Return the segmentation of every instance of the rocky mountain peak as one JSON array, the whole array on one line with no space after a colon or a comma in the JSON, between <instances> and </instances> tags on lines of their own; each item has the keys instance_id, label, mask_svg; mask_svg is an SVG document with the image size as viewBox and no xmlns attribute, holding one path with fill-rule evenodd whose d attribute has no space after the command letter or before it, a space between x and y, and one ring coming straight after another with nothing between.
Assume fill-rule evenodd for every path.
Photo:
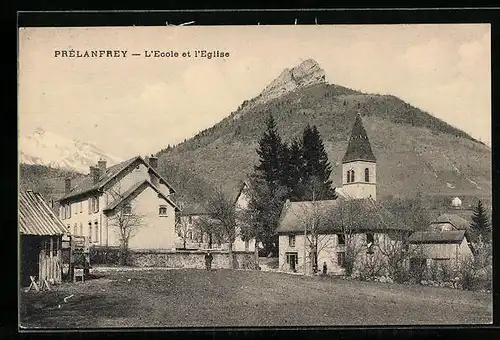
<instances>
[{"instance_id":1,"label":"rocky mountain peak","mask_svg":"<svg viewBox=\"0 0 500 340\"><path fill-rule=\"evenodd\" d=\"M295 90L300 87L304 87L315 84L324 83L325 81L325 74L324 70L320 68L319 64L314 59L307 59L291 69L286 69L262 91L258 98L264 99L266 101L280 96Z\"/></svg>"},{"instance_id":2,"label":"rocky mountain peak","mask_svg":"<svg viewBox=\"0 0 500 340\"><path fill-rule=\"evenodd\" d=\"M325 83L325 72L314 59L306 59L296 66L290 69L288 68L284 69L281 74L268 85L258 96L246 103L242 109L246 111L250 108L256 105L264 103L284 95L297 89L316 84Z\"/></svg>"}]
</instances>

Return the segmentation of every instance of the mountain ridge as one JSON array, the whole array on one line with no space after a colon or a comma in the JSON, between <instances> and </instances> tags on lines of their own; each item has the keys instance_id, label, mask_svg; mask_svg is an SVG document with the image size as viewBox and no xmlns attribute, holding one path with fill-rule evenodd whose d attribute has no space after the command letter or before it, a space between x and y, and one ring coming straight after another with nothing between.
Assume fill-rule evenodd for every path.
<instances>
[{"instance_id":1,"label":"mountain ridge","mask_svg":"<svg viewBox=\"0 0 500 340\"><path fill-rule=\"evenodd\" d=\"M333 167L332 178L335 185L339 187L341 176L339 167L355 117L360 112L379 163L380 179L378 183L379 191L386 197L397 195L407 196L422 192L431 195L480 195L491 196L491 149L468 134L438 118L408 103L393 95L365 93L334 84L319 81L297 87L278 96L259 102L259 98L273 84L281 82L282 74L290 71L286 69L256 97L243 102L238 109L215 125L202 131L190 139L171 148L156 153L165 164L173 164L181 168L186 168L204 178L214 186L223 186L229 193L249 174L257 161L256 149L267 115L273 114L280 133L286 142L300 136L306 124L317 125Z\"/></svg>"}]
</instances>

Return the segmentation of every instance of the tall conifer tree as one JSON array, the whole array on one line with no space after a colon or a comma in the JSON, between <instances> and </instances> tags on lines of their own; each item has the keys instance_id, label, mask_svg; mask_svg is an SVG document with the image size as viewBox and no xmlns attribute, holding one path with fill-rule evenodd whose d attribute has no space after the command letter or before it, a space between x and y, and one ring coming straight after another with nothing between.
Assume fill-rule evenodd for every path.
<instances>
[{"instance_id":1,"label":"tall conifer tree","mask_svg":"<svg viewBox=\"0 0 500 340\"><path fill-rule=\"evenodd\" d=\"M476 237L481 235L484 241L489 241L491 238L491 226L485 209L483 205L481 200L479 200L477 206L475 206L471 220L472 218L471 228L474 233Z\"/></svg>"},{"instance_id":2,"label":"tall conifer tree","mask_svg":"<svg viewBox=\"0 0 500 340\"><path fill-rule=\"evenodd\" d=\"M275 121L272 115L269 115L266 121L266 130L260 140L258 149L256 150L259 156L259 164L255 168L256 174L259 178L263 179L272 187L276 187L282 182L283 174L283 163L285 155L285 150L286 146L279 135L277 130Z\"/></svg>"},{"instance_id":3,"label":"tall conifer tree","mask_svg":"<svg viewBox=\"0 0 500 340\"><path fill-rule=\"evenodd\" d=\"M321 200L328 199L335 199L336 195L330 179L330 175L332 171L331 166L328 160L328 156L324 148L324 145L316 126L307 125L303 132L302 145L303 170L302 179L302 187L309 187L314 184L315 188L315 199ZM302 197L303 200L311 200L312 198L310 191L304 189Z\"/></svg>"}]
</instances>

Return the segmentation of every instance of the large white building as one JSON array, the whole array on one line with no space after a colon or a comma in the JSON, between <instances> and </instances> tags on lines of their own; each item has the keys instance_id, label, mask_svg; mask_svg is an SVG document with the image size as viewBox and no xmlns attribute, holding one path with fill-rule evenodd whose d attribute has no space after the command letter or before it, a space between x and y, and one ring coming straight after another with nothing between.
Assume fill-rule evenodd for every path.
<instances>
[{"instance_id":1,"label":"large white building","mask_svg":"<svg viewBox=\"0 0 500 340\"><path fill-rule=\"evenodd\" d=\"M381 252L399 242L404 235L408 235L410 231L408 227L400 224L389 211L376 202L377 176L377 162L362 122L361 116L357 114L342 164L342 187L336 189L340 197L334 200L295 202L286 202L283 208L279 225L277 229L279 236L279 269L283 271L303 272L311 267L311 260L321 271L324 263L329 273L342 274L345 268L346 244L349 243L358 249L358 263L371 256L381 256ZM317 230L318 237L316 241L311 241L311 231ZM316 251L318 256L312 256L311 251ZM317 247L311 247L310 243L317 244Z\"/></svg>"},{"instance_id":2,"label":"large white building","mask_svg":"<svg viewBox=\"0 0 500 340\"><path fill-rule=\"evenodd\" d=\"M108 246L120 246L120 230L117 222L122 214L124 218L137 216L141 216L141 225L137 227L130 239L129 248L134 249L175 249L175 212L179 210L177 206L172 199L175 190L157 171L157 157L151 157L146 160L138 156L107 168L106 161L99 161L97 166L91 166L89 175L72 184L70 179L66 179L66 194L59 200L60 206L59 217L67 227L69 234L88 237L91 245Z\"/></svg>"}]
</instances>

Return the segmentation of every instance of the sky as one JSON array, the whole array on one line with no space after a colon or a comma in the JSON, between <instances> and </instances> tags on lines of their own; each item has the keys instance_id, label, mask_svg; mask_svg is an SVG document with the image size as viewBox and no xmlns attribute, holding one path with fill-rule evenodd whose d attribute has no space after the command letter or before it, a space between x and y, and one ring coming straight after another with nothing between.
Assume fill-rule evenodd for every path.
<instances>
[{"instance_id":1,"label":"sky","mask_svg":"<svg viewBox=\"0 0 500 340\"><path fill-rule=\"evenodd\" d=\"M90 142L108 153L124 158L156 152L170 144L178 143L226 117L244 101L257 95L286 68L291 68L312 57L325 70L327 82L370 93L391 94L459 128L491 146L491 37L489 24L440 24L436 25L359 25L223 26L48 28L19 28L19 134L30 134L37 126L65 137ZM85 58L55 57L55 51L117 50L127 51L127 58ZM229 57L213 59L189 57L182 58L182 51L210 50L229 52ZM176 58L145 58L145 50L176 51L181 55ZM142 56L130 56L138 52Z\"/></svg>"}]
</instances>

